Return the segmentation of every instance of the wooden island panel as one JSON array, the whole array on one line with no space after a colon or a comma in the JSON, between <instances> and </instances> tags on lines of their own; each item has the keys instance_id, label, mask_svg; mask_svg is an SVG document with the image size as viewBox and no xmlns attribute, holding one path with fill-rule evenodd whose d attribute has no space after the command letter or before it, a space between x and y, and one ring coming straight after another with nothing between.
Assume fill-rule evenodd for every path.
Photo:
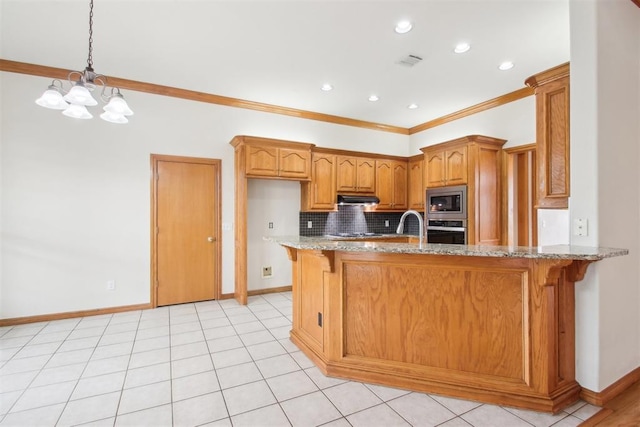
<instances>
[{"instance_id":1,"label":"wooden island panel","mask_svg":"<svg viewBox=\"0 0 640 427\"><path fill-rule=\"evenodd\" d=\"M556 412L578 400L581 386L575 381L573 281L580 280L589 262L563 259L506 258L366 252L314 251L287 247L294 269L293 297L294 315L291 338L327 375L535 410ZM322 326L318 326L318 312L322 317Z\"/></svg>"},{"instance_id":2,"label":"wooden island panel","mask_svg":"<svg viewBox=\"0 0 640 427\"><path fill-rule=\"evenodd\" d=\"M349 262L344 264L345 290L344 319L345 357L356 356L449 369L526 381L523 368L526 363L524 359L523 324L527 269L518 272L502 271L491 272L472 270L455 265L433 266L426 268L419 266L384 266L361 263ZM411 278L408 282L397 278Z\"/></svg>"}]
</instances>

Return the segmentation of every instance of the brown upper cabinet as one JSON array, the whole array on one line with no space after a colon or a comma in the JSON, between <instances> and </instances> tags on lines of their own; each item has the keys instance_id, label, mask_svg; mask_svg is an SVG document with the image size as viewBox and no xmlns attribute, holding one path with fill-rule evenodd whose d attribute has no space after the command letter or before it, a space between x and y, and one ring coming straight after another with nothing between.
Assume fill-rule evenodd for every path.
<instances>
[{"instance_id":1,"label":"brown upper cabinet","mask_svg":"<svg viewBox=\"0 0 640 427\"><path fill-rule=\"evenodd\" d=\"M424 210L424 203L425 191L423 167L424 163L424 155L417 155L408 159L408 189L407 193L408 197L408 208L411 209L420 211Z\"/></svg>"},{"instance_id":2,"label":"brown upper cabinet","mask_svg":"<svg viewBox=\"0 0 640 427\"><path fill-rule=\"evenodd\" d=\"M334 210L336 202L336 155L316 152L312 153L311 172L311 182L301 182L301 209L305 211L321 210L320 211Z\"/></svg>"},{"instance_id":3,"label":"brown upper cabinet","mask_svg":"<svg viewBox=\"0 0 640 427\"><path fill-rule=\"evenodd\" d=\"M241 158L244 158L244 172L247 177L298 180L311 180L311 148L314 144L309 144L247 136L239 136L233 139L231 143L237 149L241 147Z\"/></svg>"},{"instance_id":4,"label":"brown upper cabinet","mask_svg":"<svg viewBox=\"0 0 640 427\"><path fill-rule=\"evenodd\" d=\"M570 192L570 153L569 148L570 144L569 123L570 100L569 96L570 72L569 62L529 77L524 83L535 89L536 105L536 155L538 174L537 199L537 208L554 209L567 209Z\"/></svg>"},{"instance_id":5,"label":"brown upper cabinet","mask_svg":"<svg viewBox=\"0 0 640 427\"><path fill-rule=\"evenodd\" d=\"M337 172L336 176L337 182L337 191L340 193L369 193L373 194L375 191L375 160L368 158L338 155L337 158Z\"/></svg>"},{"instance_id":6,"label":"brown upper cabinet","mask_svg":"<svg viewBox=\"0 0 640 427\"><path fill-rule=\"evenodd\" d=\"M425 185L430 188L453 185L461 185L467 183L467 149L465 145L459 146L445 146L439 145L423 148L422 150L425 154Z\"/></svg>"},{"instance_id":7,"label":"brown upper cabinet","mask_svg":"<svg viewBox=\"0 0 640 427\"><path fill-rule=\"evenodd\" d=\"M380 201L375 210L406 210L408 205L407 200L407 181L408 177L407 173L408 161L388 160L375 160L376 170L376 181L375 192Z\"/></svg>"}]
</instances>

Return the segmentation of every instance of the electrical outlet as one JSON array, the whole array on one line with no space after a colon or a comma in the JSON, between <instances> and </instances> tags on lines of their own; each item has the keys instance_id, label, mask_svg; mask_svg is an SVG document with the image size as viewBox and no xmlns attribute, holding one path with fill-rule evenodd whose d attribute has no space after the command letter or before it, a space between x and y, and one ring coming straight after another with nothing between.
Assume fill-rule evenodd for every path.
<instances>
[{"instance_id":1,"label":"electrical outlet","mask_svg":"<svg viewBox=\"0 0 640 427\"><path fill-rule=\"evenodd\" d=\"M588 221L587 219L583 219L577 218L578 219L574 219L574 227L573 234L576 236L588 236Z\"/></svg>"},{"instance_id":2,"label":"electrical outlet","mask_svg":"<svg viewBox=\"0 0 640 427\"><path fill-rule=\"evenodd\" d=\"M273 222L269 222L268 224L268 228L271 229L275 228L274 227L274 226Z\"/></svg>"},{"instance_id":3,"label":"electrical outlet","mask_svg":"<svg viewBox=\"0 0 640 427\"><path fill-rule=\"evenodd\" d=\"M389 224L389 220L385 220L384 222L384 226L388 228L390 226Z\"/></svg>"},{"instance_id":4,"label":"electrical outlet","mask_svg":"<svg viewBox=\"0 0 640 427\"><path fill-rule=\"evenodd\" d=\"M228 231L232 230L232 224L230 223L222 223L222 230L224 231Z\"/></svg>"},{"instance_id":5,"label":"electrical outlet","mask_svg":"<svg viewBox=\"0 0 640 427\"><path fill-rule=\"evenodd\" d=\"M262 268L262 278L267 278L272 277L272 267L270 266L265 266L263 267Z\"/></svg>"},{"instance_id":6,"label":"electrical outlet","mask_svg":"<svg viewBox=\"0 0 640 427\"><path fill-rule=\"evenodd\" d=\"M114 291L115 289L115 280L108 280L106 283L106 289L110 291Z\"/></svg>"},{"instance_id":7,"label":"electrical outlet","mask_svg":"<svg viewBox=\"0 0 640 427\"><path fill-rule=\"evenodd\" d=\"M307 224L307 228L311 229L312 227L312 221L308 221Z\"/></svg>"}]
</instances>

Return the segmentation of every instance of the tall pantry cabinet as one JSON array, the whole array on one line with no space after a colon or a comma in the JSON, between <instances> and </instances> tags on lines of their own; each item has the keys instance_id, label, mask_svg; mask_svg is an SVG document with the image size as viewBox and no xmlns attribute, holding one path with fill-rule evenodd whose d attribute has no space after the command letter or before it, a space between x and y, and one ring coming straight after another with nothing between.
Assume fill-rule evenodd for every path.
<instances>
[{"instance_id":1,"label":"tall pantry cabinet","mask_svg":"<svg viewBox=\"0 0 640 427\"><path fill-rule=\"evenodd\" d=\"M507 140L478 135L470 135L450 141L422 148L425 158L425 184L427 188L431 188L452 185L467 185L467 244L474 245L500 245L502 240L502 147Z\"/></svg>"}]
</instances>

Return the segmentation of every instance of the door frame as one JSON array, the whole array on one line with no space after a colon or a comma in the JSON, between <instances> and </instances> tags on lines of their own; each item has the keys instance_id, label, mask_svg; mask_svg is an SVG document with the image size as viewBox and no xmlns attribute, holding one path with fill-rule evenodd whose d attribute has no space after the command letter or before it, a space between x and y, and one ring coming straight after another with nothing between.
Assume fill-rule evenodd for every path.
<instances>
[{"instance_id":1,"label":"door frame","mask_svg":"<svg viewBox=\"0 0 640 427\"><path fill-rule=\"evenodd\" d=\"M514 229L517 221L514 209L523 197L529 201L525 203L529 208L528 214L531 227L531 240L528 246L537 246L537 199L536 186L537 178L536 151L537 145L535 143L508 148L503 150L505 156L503 177L506 184L503 188L503 214L506 219L503 223L503 234L505 237L502 244L509 245L516 245L513 240L515 233ZM529 155L534 163L529 171L530 185L527 185L526 194L521 194L516 190L517 171L516 164L518 155Z\"/></svg>"},{"instance_id":2,"label":"door frame","mask_svg":"<svg viewBox=\"0 0 640 427\"><path fill-rule=\"evenodd\" d=\"M214 178L215 180L214 186L215 190L214 201L214 223L215 241L212 243L215 245L214 270L214 299L219 300L221 293L222 244L221 221L221 213L222 209L221 202L221 159L190 157L154 154L150 153L151 172L150 182L151 192L151 217L150 226L151 245L150 252L151 256L150 269L150 299L152 308L157 308L157 290L158 286L157 265L157 234L158 230L157 217L157 197L158 163L161 161L170 161L175 162L205 164L215 166Z\"/></svg>"}]
</instances>

